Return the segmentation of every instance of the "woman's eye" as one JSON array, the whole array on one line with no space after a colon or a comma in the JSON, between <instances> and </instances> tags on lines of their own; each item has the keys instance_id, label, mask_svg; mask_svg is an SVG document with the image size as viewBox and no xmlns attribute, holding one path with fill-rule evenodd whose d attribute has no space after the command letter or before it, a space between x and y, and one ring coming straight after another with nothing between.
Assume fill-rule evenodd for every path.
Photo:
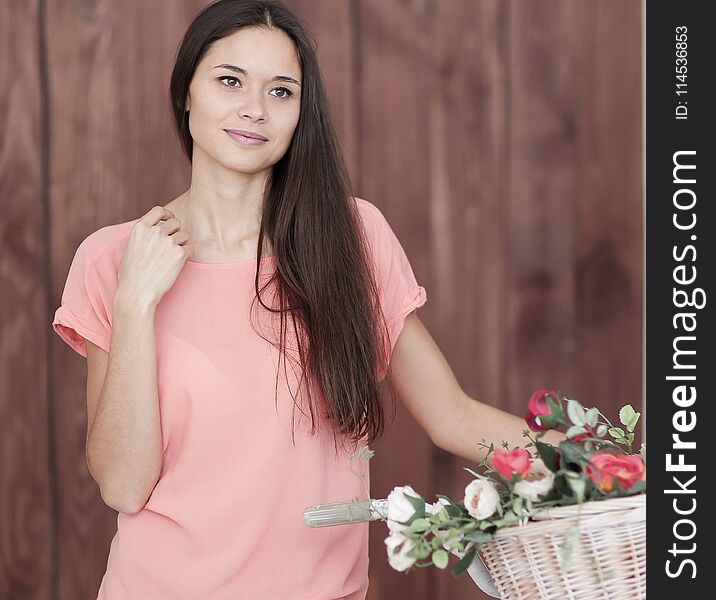
<instances>
[{"instance_id":1,"label":"woman's eye","mask_svg":"<svg viewBox=\"0 0 716 600\"><path fill-rule=\"evenodd\" d=\"M219 78L220 81L227 80L233 80L239 82L240 82L239 79L236 78L231 76L224 76ZM238 86L228 85L225 87L236 87Z\"/></svg>"},{"instance_id":2,"label":"woman's eye","mask_svg":"<svg viewBox=\"0 0 716 600\"><path fill-rule=\"evenodd\" d=\"M293 92L287 88L283 87L279 87L277 88L273 88L276 90L285 92L284 93L284 95L278 97L282 98L286 98L286 99L292 96Z\"/></svg>"},{"instance_id":3,"label":"woman's eye","mask_svg":"<svg viewBox=\"0 0 716 600\"><path fill-rule=\"evenodd\" d=\"M292 91L285 87L277 87L271 91L277 90L283 92L283 95L277 97L285 99L289 98L293 95ZM225 80L232 80L240 83L240 80L238 78L230 76L224 76L217 78L222 82ZM222 83L226 87L239 87L241 86Z\"/></svg>"}]
</instances>

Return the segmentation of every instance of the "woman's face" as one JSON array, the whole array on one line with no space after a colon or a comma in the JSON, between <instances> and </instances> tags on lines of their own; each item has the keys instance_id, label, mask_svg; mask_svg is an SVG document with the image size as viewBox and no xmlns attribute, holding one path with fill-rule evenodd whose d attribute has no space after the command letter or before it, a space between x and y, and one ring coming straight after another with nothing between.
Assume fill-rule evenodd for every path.
<instances>
[{"instance_id":1,"label":"woman's face","mask_svg":"<svg viewBox=\"0 0 716 600\"><path fill-rule=\"evenodd\" d=\"M298 58L292 40L282 31L251 27L240 30L217 41L197 66L191 82L185 108L189 111L189 128L193 139L194 157L198 151L230 169L248 173L256 173L271 167L284 155L290 143L299 118L302 75ZM266 137L267 141L252 146L237 140L227 133L227 130L245 130Z\"/></svg>"}]
</instances>

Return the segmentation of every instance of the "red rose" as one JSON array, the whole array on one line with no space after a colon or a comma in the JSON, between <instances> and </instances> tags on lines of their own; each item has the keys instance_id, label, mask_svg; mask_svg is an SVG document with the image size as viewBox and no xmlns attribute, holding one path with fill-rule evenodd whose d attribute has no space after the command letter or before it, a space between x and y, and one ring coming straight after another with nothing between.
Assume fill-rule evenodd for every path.
<instances>
[{"instance_id":1,"label":"red rose","mask_svg":"<svg viewBox=\"0 0 716 600\"><path fill-rule=\"evenodd\" d=\"M528 409L525 415L525 420L532 431L537 432L551 428L537 423L536 418L543 415L550 415L550 409L546 401L547 396L551 397L558 404L558 400L554 390L540 389L532 395L528 403Z\"/></svg>"},{"instance_id":2,"label":"red rose","mask_svg":"<svg viewBox=\"0 0 716 600\"><path fill-rule=\"evenodd\" d=\"M505 451L500 449L496 449L493 454L492 462L493 466L505 479L509 481L514 473L519 473L520 479L530 470L531 458L529 454L525 449L520 448L516 448L510 451Z\"/></svg>"},{"instance_id":3,"label":"red rose","mask_svg":"<svg viewBox=\"0 0 716 600\"><path fill-rule=\"evenodd\" d=\"M608 493L612 491L615 477L623 490L629 489L635 482L646 478L646 467L639 455L630 455L614 454L606 452L596 452L590 457L590 461L585 467L585 471L592 482L601 492Z\"/></svg>"}]
</instances>

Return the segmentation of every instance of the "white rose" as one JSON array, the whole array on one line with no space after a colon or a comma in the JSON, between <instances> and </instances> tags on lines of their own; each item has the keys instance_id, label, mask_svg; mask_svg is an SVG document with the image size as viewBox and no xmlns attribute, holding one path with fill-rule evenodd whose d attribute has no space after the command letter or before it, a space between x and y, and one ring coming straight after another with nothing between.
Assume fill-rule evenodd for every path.
<instances>
[{"instance_id":1,"label":"white rose","mask_svg":"<svg viewBox=\"0 0 716 600\"><path fill-rule=\"evenodd\" d=\"M426 514L433 515L437 514L443 507L448 506L450 502L443 498L439 498L437 502L433 503L434 504L426 503L425 509Z\"/></svg>"},{"instance_id":2,"label":"white rose","mask_svg":"<svg viewBox=\"0 0 716 600\"><path fill-rule=\"evenodd\" d=\"M391 532L401 532L407 530L408 526L402 524L411 518L416 511L410 501L405 496L406 494L416 498L419 496L410 485L404 486L396 486L389 494L387 498L387 524Z\"/></svg>"},{"instance_id":3,"label":"white rose","mask_svg":"<svg viewBox=\"0 0 716 600\"><path fill-rule=\"evenodd\" d=\"M391 567L398 571L404 571L411 567L417 558L407 556L408 552L415 546L414 542L397 531L392 533L385 540L389 562Z\"/></svg>"},{"instance_id":4,"label":"white rose","mask_svg":"<svg viewBox=\"0 0 716 600\"><path fill-rule=\"evenodd\" d=\"M490 481L481 479L476 479L466 486L465 491L464 504L466 509L470 515L479 520L485 519L491 516L496 510L500 502L498 493L494 485Z\"/></svg>"},{"instance_id":5,"label":"white rose","mask_svg":"<svg viewBox=\"0 0 716 600\"><path fill-rule=\"evenodd\" d=\"M529 472L519 481L514 486L514 492L518 495L525 499L529 499L534 502L539 500L539 496L546 494L552 489L554 482L554 473L547 468L541 458L533 459Z\"/></svg>"}]
</instances>

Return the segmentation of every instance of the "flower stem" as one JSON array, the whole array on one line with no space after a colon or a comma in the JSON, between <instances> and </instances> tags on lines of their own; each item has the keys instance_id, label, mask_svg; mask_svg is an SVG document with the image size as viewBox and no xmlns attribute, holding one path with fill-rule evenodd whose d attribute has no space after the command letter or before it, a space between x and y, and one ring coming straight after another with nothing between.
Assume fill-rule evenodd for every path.
<instances>
[{"instance_id":1,"label":"flower stem","mask_svg":"<svg viewBox=\"0 0 716 600\"><path fill-rule=\"evenodd\" d=\"M601 444L606 444L615 448L619 450L625 454L630 454L624 450L621 446L614 442L607 440L599 438L589 437L585 437L580 441L592 441L597 442Z\"/></svg>"},{"instance_id":2,"label":"flower stem","mask_svg":"<svg viewBox=\"0 0 716 600\"><path fill-rule=\"evenodd\" d=\"M370 501L370 493L367 485L365 479L365 463L362 463L361 473L357 473L353 468L353 455L351 455L348 460L349 464L349 468L352 474L360 478L363 484L364 489L366 493L366 499Z\"/></svg>"}]
</instances>

